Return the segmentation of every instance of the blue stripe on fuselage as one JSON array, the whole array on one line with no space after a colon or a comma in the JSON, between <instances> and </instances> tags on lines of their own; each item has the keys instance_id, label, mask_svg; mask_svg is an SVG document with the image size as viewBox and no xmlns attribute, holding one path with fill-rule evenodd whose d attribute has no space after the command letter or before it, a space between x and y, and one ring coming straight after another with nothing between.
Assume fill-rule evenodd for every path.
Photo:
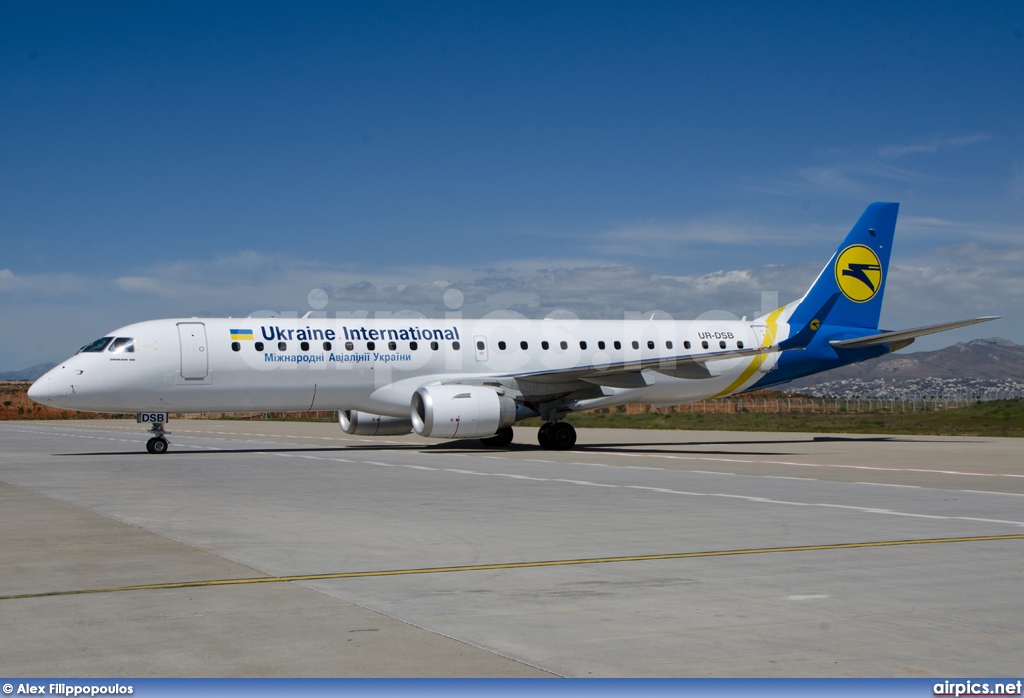
<instances>
[{"instance_id":1,"label":"blue stripe on fuselage","mask_svg":"<svg viewBox=\"0 0 1024 698\"><path fill-rule=\"evenodd\" d=\"M875 333L865 333L862 328L857 331L849 331L853 328L831 327L823 327L805 349L782 352L774 369L743 392L762 389L810 375L884 355L888 350L887 344L857 349L836 349L829 344L829 340L864 336Z\"/></svg>"}]
</instances>

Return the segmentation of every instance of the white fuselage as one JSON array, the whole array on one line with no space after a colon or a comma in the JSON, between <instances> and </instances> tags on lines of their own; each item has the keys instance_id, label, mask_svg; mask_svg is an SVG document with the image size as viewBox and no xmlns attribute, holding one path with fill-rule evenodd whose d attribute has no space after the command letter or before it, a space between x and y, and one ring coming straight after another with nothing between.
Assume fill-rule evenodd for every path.
<instances>
[{"instance_id":1,"label":"white fuselage","mask_svg":"<svg viewBox=\"0 0 1024 698\"><path fill-rule=\"evenodd\" d=\"M208 412L354 410L408 418L411 396L420 386L452 381L517 389L506 378L516 375L519 387L530 384L530 376L620 362L767 346L789 328L781 323L726 321L459 319L214 319L204 318L147 321L123 327L107 336L115 338L104 349L80 352L50 371L32 387L32 399L63 408L107 412ZM628 403L674 404L743 390L765 375L779 355L773 352L758 356L709 361L693 376L645 370L622 379L612 376L596 385L594 394L575 398L572 410ZM532 393L558 394L559 384L549 379L531 387Z\"/></svg>"}]
</instances>

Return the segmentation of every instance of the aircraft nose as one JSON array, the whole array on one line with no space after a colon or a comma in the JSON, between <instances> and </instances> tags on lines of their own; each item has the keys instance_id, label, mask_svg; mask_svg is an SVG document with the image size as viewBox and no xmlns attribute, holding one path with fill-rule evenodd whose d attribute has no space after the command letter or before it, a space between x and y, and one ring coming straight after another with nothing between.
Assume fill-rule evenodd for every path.
<instances>
[{"instance_id":1,"label":"aircraft nose","mask_svg":"<svg viewBox=\"0 0 1024 698\"><path fill-rule=\"evenodd\" d=\"M32 400L41 404L47 401L50 397L50 379L49 375L45 375L33 383L29 388L26 395Z\"/></svg>"}]
</instances>

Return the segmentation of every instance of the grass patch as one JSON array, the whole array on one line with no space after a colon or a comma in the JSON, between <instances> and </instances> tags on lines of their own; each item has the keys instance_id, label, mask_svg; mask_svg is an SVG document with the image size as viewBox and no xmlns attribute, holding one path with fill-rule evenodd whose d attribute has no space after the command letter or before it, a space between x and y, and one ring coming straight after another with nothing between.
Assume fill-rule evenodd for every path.
<instances>
[{"instance_id":1,"label":"grass patch","mask_svg":"<svg viewBox=\"0 0 1024 698\"><path fill-rule=\"evenodd\" d=\"M578 428L610 428L741 431L834 433L856 433L925 435L1024 437L1024 400L977 402L964 408L912 413L767 413L668 413L628 414L620 412L579 414L570 415L566 420ZM526 420L523 425L540 425L540 419Z\"/></svg>"}]
</instances>

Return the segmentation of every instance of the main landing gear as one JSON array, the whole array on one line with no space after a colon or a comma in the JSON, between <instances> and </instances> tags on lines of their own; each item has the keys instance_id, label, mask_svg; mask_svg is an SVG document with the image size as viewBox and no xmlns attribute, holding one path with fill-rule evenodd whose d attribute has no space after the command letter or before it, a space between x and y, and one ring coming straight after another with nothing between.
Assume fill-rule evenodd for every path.
<instances>
[{"instance_id":1,"label":"main landing gear","mask_svg":"<svg viewBox=\"0 0 1024 698\"><path fill-rule=\"evenodd\" d=\"M542 448L549 450L570 450L575 444L577 439L577 435L573 426L566 422L547 422L540 427L538 434L538 441Z\"/></svg>"},{"instance_id":2,"label":"main landing gear","mask_svg":"<svg viewBox=\"0 0 1024 698\"><path fill-rule=\"evenodd\" d=\"M483 445L490 448L504 448L510 445L513 440L513 427L504 427L493 436L479 439Z\"/></svg>"},{"instance_id":3,"label":"main landing gear","mask_svg":"<svg viewBox=\"0 0 1024 698\"><path fill-rule=\"evenodd\" d=\"M169 445L168 441L164 435L171 433L165 431L164 424L156 423L151 425L149 432L155 435L147 441L147 451L152 454L162 454L168 451Z\"/></svg>"},{"instance_id":4,"label":"main landing gear","mask_svg":"<svg viewBox=\"0 0 1024 698\"><path fill-rule=\"evenodd\" d=\"M538 431L538 441L542 448L549 450L571 450L576 443L577 437L575 429L571 424L564 422L545 422ZM493 436L479 439L482 445L489 448L506 448L513 442L513 431L512 427L504 427Z\"/></svg>"}]
</instances>

